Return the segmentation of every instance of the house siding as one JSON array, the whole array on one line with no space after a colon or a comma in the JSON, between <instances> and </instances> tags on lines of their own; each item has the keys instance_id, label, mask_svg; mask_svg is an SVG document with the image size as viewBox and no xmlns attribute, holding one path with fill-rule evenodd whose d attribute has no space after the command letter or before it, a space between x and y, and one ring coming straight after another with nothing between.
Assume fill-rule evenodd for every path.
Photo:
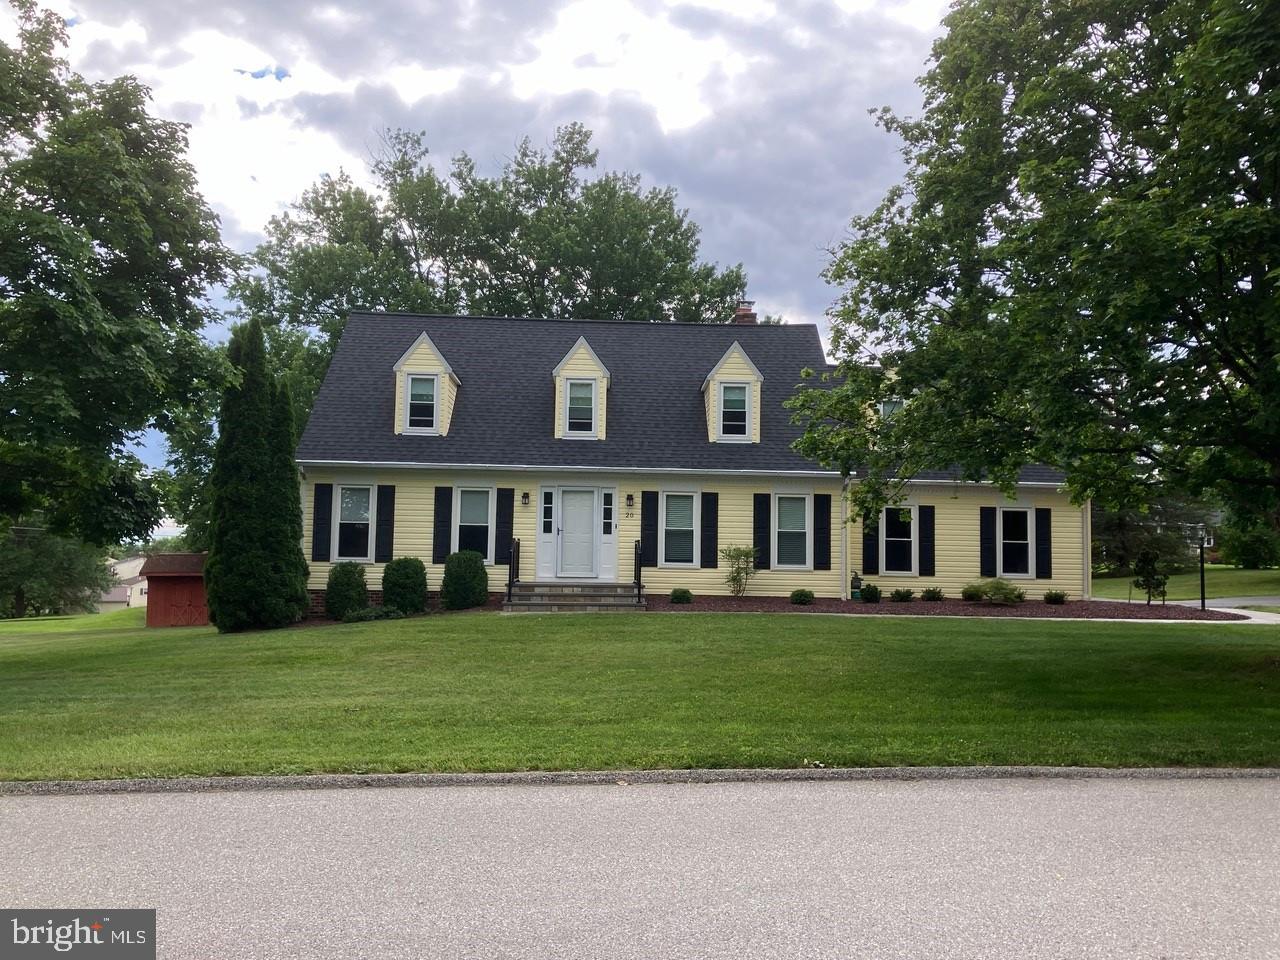
<instances>
[{"instance_id":1,"label":"house siding","mask_svg":"<svg viewBox=\"0 0 1280 960\"><path fill-rule=\"evenodd\" d=\"M627 582L634 578L634 543L641 538L641 504L643 491L716 493L718 504L718 547L749 546L753 540L753 497L757 493L830 494L831 498L831 570L770 569L757 571L747 588L750 595L784 596L801 587L823 597L839 597L847 594L848 573L862 571L862 530L859 522L845 524L840 482L818 478L692 476L601 472L596 474L573 473L574 484L617 488L617 580ZM1044 590L1059 589L1078 599L1086 589L1087 516L1062 493L1025 487L1015 505L992 487L948 485L913 485L908 503L935 507L935 577L875 575L866 578L886 591L901 586L919 590L937 586L953 597L964 584L979 579L978 525L981 506L1047 507L1051 508L1053 579L1018 579L1030 598L1037 598ZM570 479L553 471L459 471L353 468L346 470L306 468L302 489L305 555L310 556L316 483L393 484L396 488L393 557L416 556L426 564L429 590L439 590L444 565L431 562L436 486L478 486L515 489L513 535L522 541L522 566L526 580L534 579L540 486ZM647 591L664 592L680 586L705 595L727 595L723 561L717 568L646 566L642 578ZM311 562L309 589L323 590L332 562ZM501 591L509 574L506 564L489 566L489 590ZM371 590L381 589L382 563L368 563L366 576ZM521 504L521 493L530 492L530 505ZM626 510L627 494L634 496L634 508Z\"/></svg>"},{"instance_id":2,"label":"house siding","mask_svg":"<svg viewBox=\"0 0 1280 960\"><path fill-rule=\"evenodd\" d=\"M1024 589L1029 599L1039 599L1044 590L1064 590L1073 600L1085 596L1086 584L1087 512L1072 504L1067 495L1050 489L1022 487L1017 500L1007 500L996 488L985 485L912 485L904 505L931 505L935 507L935 575L930 577L894 575L882 572L865 577L886 592L901 586L919 591L929 587L941 588L947 596L958 597L961 587L980 578L979 537L980 509L984 507L1050 508L1051 512L1052 578L1012 577L1007 578ZM858 519L849 524L851 571L863 571L862 522ZM1034 536L1034 512L1031 527Z\"/></svg>"}]
</instances>

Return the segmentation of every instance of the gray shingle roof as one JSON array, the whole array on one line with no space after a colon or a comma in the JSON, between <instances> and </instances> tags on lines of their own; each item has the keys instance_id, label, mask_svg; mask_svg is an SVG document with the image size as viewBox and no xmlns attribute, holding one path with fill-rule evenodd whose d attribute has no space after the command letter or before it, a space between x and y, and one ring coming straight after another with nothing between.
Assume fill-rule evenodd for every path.
<instances>
[{"instance_id":1,"label":"gray shingle roof","mask_svg":"<svg viewBox=\"0 0 1280 960\"><path fill-rule=\"evenodd\" d=\"M296 452L300 461L645 468L721 471L815 471L819 468L790 449L800 432L782 405L800 382L802 369L826 370L827 363L816 325L648 324L625 322L413 315L373 313L350 316ZM394 364L425 330L461 382L447 437L394 434ZM704 378L736 340L763 374L760 444L708 443L702 385ZM552 371L582 335L612 374L607 399L607 438L601 441L555 440Z\"/></svg>"}]
</instances>

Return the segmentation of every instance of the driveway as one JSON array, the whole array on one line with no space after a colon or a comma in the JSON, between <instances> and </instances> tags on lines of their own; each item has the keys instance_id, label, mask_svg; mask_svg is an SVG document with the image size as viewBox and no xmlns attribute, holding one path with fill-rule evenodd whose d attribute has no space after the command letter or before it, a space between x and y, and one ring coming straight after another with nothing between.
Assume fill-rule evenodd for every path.
<instances>
[{"instance_id":1,"label":"driveway","mask_svg":"<svg viewBox=\"0 0 1280 960\"><path fill-rule=\"evenodd\" d=\"M1277 957L1280 947L1280 780L1005 780L613 786L504 786L59 797L0 797L0 904L7 906L154 907L159 909L159 956L173 958L459 957L676 958L828 957L1087 958Z\"/></svg>"}]
</instances>

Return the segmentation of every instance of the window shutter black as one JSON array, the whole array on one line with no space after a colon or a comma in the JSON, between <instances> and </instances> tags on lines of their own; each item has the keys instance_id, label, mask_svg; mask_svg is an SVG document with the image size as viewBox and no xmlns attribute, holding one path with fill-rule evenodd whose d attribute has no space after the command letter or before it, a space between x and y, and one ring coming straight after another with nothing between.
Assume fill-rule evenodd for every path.
<instances>
[{"instance_id":1,"label":"window shutter black","mask_svg":"<svg viewBox=\"0 0 1280 960\"><path fill-rule=\"evenodd\" d=\"M771 495L767 493L756 493L753 497L753 545L756 551L754 565L755 569L771 569Z\"/></svg>"},{"instance_id":2,"label":"window shutter black","mask_svg":"<svg viewBox=\"0 0 1280 960\"><path fill-rule=\"evenodd\" d=\"M993 507L980 507L980 576L987 577L995 577L997 572L997 545L996 541L997 509Z\"/></svg>"},{"instance_id":3,"label":"window shutter black","mask_svg":"<svg viewBox=\"0 0 1280 960\"><path fill-rule=\"evenodd\" d=\"M815 494L813 498L814 530L813 556L815 570L831 570L831 519L832 497L828 494Z\"/></svg>"},{"instance_id":4,"label":"window shutter black","mask_svg":"<svg viewBox=\"0 0 1280 960\"><path fill-rule=\"evenodd\" d=\"M514 519L514 488L497 488L495 543L494 547L495 557L494 564L509 564L511 560L511 553Z\"/></svg>"},{"instance_id":5,"label":"window shutter black","mask_svg":"<svg viewBox=\"0 0 1280 960\"><path fill-rule=\"evenodd\" d=\"M700 564L701 568L713 569L718 567L718 494L704 492L701 496L701 553Z\"/></svg>"},{"instance_id":6,"label":"window shutter black","mask_svg":"<svg viewBox=\"0 0 1280 960\"><path fill-rule=\"evenodd\" d=\"M1040 579L1052 579L1052 559L1051 508L1035 508L1035 578Z\"/></svg>"},{"instance_id":7,"label":"window shutter black","mask_svg":"<svg viewBox=\"0 0 1280 960\"><path fill-rule=\"evenodd\" d=\"M449 486L437 486L435 490L432 553L432 562L437 564L446 562L450 552L452 536L452 518L453 488Z\"/></svg>"},{"instance_id":8,"label":"window shutter black","mask_svg":"<svg viewBox=\"0 0 1280 960\"><path fill-rule=\"evenodd\" d=\"M920 576L935 577L935 507L930 505L920 505L917 509L919 531L918 560L918 571Z\"/></svg>"},{"instance_id":9,"label":"window shutter black","mask_svg":"<svg viewBox=\"0 0 1280 960\"><path fill-rule=\"evenodd\" d=\"M656 567L658 560L658 524L659 496L657 491L643 491L641 495L641 567Z\"/></svg>"},{"instance_id":10,"label":"window shutter black","mask_svg":"<svg viewBox=\"0 0 1280 960\"><path fill-rule=\"evenodd\" d=\"M393 556L393 540L395 505L395 485L378 485L377 489L374 561L380 563L390 562Z\"/></svg>"},{"instance_id":11,"label":"window shutter black","mask_svg":"<svg viewBox=\"0 0 1280 960\"><path fill-rule=\"evenodd\" d=\"M879 546L878 523L864 514L862 521L862 576L879 575Z\"/></svg>"},{"instance_id":12,"label":"window shutter black","mask_svg":"<svg viewBox=\"0 0 1280 960\"><path fill-rule=\"evenodd\" d=\"M314 494L311 560L319 562L329 561L330 557L332 530L332 506L333 484L314 484Z\"/></svg>"}]
</instances>

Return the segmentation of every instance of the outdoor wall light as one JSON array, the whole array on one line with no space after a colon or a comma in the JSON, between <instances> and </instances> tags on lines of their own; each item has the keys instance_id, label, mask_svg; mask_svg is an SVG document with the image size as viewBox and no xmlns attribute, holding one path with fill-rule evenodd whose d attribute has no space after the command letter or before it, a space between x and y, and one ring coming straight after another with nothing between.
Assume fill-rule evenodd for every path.
<instances>
[{"instance_id":1,"label":"outdoor wall light","mask_svg":"<svg viewBox=\"0 0 1280 960\"><path fill-rule=\"evenodd\" d=\"M521 505L527 507L530 503L530 494L527 490L521 494Z\"/></svg>"},{"instance_id":2,"label":"outdoor wall light","mask_svg":"<svg viewBox=\"0 0 1280 960\"><path fill-rule=\"evenodd\" d=\"M633 510L635 501L634 494L632 493L627 493L626 498L626 507Z\"/></svg>"}]
</instances>

